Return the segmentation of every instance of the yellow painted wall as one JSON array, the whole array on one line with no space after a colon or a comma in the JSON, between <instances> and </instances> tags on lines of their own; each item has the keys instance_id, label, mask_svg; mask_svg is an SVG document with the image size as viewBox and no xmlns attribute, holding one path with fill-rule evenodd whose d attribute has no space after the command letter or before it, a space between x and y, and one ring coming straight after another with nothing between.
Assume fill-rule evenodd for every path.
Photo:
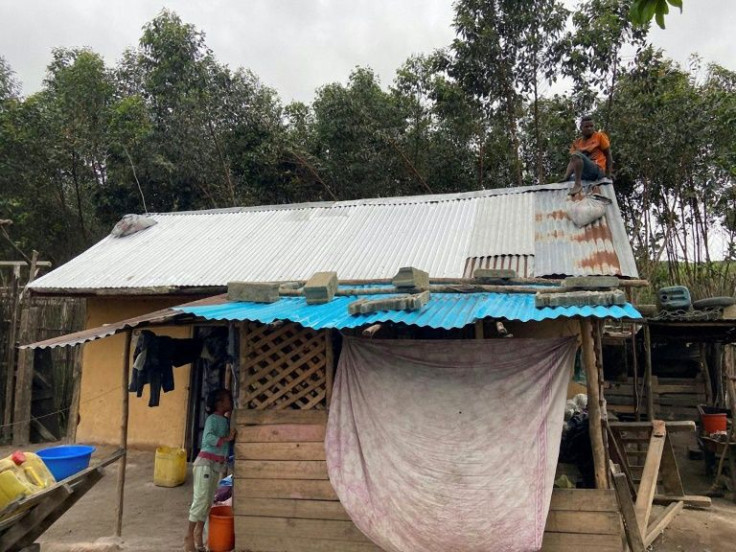
<instances>
[{"instance_id":1,"label":"yellow painted wall","mask_svg":"<svg viewBox=\"0 0 736 552\"><path fill-rule=\"evenodd\" d=\"M117 444L119 440L122 405L122 375L125 334L113 336L84 344L79 414L80 418L77 434L77 442L105 444ZM134 393L129 395L130 409L128 442L130 447L149 448L160 446L182 446L185 432L186 424L190 366L174 368L175 389L168 393L162 393L159 407L148 408L148 385L144 390L143 396L138 399ZM145 314L160 309L184 303L193 299L179 296L143 298L137 297L96 297L87 299L87 313L86 328L91 328ZM191 326L154 328L155 333L180 338L191 337Z\"/></svg>"}]
</instances>

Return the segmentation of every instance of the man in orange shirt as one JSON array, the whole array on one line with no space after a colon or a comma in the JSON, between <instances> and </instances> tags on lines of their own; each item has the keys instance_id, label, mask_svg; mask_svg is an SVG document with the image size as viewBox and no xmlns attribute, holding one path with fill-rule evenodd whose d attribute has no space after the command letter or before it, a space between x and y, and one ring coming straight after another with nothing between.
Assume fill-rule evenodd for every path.
<instances>
[{"instance_id":1,"label":"man in orange shirt","mask_svg":"<svg viewBox=\"0 0 736 552\"><path fill-rule=\"evenodd\" d=\"M582 180L595 181L611 177L613 165L609 138L604 132L594 130L594 124L592 116L584 116L581 120L581 129L582 137L574 141L570 149L571 158L565 173L564 181L570 180L574 176L575 185L569 194L574 196L582 192Z\"/></svg>"}]
</instances>

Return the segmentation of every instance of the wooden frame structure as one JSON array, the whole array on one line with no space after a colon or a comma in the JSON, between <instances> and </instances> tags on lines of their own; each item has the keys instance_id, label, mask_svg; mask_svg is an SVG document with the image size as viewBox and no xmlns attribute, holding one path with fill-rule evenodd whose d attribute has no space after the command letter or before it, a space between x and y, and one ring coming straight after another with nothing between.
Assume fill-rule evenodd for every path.
<instances>
[{"instance_id":1,"label":"wooden frame structure","mask_svg":"<svg viewBox=\"0 0 736 552\"><path fill-rule=\"evenodd\" d=\"M324 446L329 398L335 366L330 329L317 332L286 322L275 328L246 322L241 325L240 377L240 408L237 413L238 441L236 445L234 500L236 549L258 552L381 552L352 522L337 498L328 477ZM602 396L602 367L600 361L600 325L583 318L581 325L583 356L588 386L597 489L581 490L554 489L542 550L548 552L595 549L599 552L623 552L625 539L622 511L616 492L609 482L607 425L604 418L605 402ZM324 402L304 403L304 397L320 397L325 392ZM298 350L304 350L310 362L299 362ZM475 326L475 338L482 339L484 333Z\"/></svg>"},{"instance_id":2,"label":"wooden frame structure","mask_svg":"<svg viewBox=\"0 0 736 552\"><path fill-rule=\"evenodd\" d=\"M120 450L100 462L44 490L9 505L0 512L0 550L8 552L17 552L32 546L35 540L91 489L104 475L104 467L125 456L124 451Z\"/></svg>"}]
</instances>

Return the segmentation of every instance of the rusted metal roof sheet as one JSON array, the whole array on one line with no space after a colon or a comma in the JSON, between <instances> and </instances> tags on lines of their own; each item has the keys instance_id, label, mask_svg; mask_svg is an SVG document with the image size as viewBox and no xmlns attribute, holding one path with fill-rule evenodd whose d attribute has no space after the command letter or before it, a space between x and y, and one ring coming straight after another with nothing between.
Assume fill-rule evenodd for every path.
<instances>
[{"instance_id":1,"label":"rusted metal roof sheet","mask_svg":"<svg viewBox=\"0 0 736 552\"><path fill-rule=\"evenodd\" d=\"M192 287L220 288L230 281L276 281L305 280L318 271L335 270L341 279L380 279L392 277L401 266L413 266L429 272L435 278L461 278L473 266L519 267L519 276L613 274L637 278L633 256L611 186L602 186L605 194L614 200L603 219L588 229L579 230L563 215L569 204L566 192L570 184L552 184L543 186L499 189L465 193L275 206L151 215L157 225L122 239L108 236L76 258L35 281L31 287L36 292L72 293L93 290L157 289Z\"/></svg>"},{"instance_id":2,"label":"rusted metal roof sheet","mask_svg":"<svg viewBox=\"0 0 736 552\"><path fill-rule=\"evenodd\" d=\"M568 218L567 211L570 201L567 197L567 190L561 189L535 194L535 230L534 271L536 275L554 276L577 275L585 276L594 275L637 276L637 271L634 256L623 223L613 188L611 185L600 186L602 195L611 200L611 205L607 206L605 217L583 228L576 227Z\"/></svg>"}]
</instances>

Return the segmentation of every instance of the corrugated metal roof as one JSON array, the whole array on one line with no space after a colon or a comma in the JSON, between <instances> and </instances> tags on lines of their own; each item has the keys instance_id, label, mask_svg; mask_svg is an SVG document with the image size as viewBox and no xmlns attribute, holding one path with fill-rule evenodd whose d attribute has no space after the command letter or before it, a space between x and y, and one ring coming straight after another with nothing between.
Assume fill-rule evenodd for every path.
<instances>
[{"instance_id":1,"label":"corrugated metal roof","mask_svg":"<svg viewBox=\"0 0 736 552\"><path fill-rule=\"evenodd\" d=\"M282 281L307 279L317 271L334 270L341 279L380 279L392 277L402 265L421 268L436 278L461 278L470 259L483 259L487 263L523 264L529 271L525 276L612 274L637 278L636 266L611 186L601 186L614 203L607 208L606 217L588 229L579 230L563 215L569 203L566 192L570 184L553 184L542 186L493 190L467 193L276 206L151 215L159 224L125 238L107 237L66 264L35 281L31 286L35 291L183 287L222 287L230 281Z\"/></svg>"},{"instance_id":2,"label":"corrugated metal roof","mask_svg":"<svg viewBox=\"0 0 736 552\"><path fill-rule=\"evenodd\" d=\"M582 228L575 226L568 218L566 212L570 201L564 189L535 194L535 225L536 229L534 255L534 270L536 274L548 276L581 275L630 275L637 272L631 246L625 231L613 188L613 186L600 186L601 194L611 200L604 218Z\"/></svg>"},{"instance_id":3,"label":"corrugated metal roof","mask_svg":"<svg viewBox=\"0 0 736 552\"><path fill-rule=\"evenodd\" d=\"M180 311L169 308L165 308L150 313L104 325L99 327L87 329L20 346L19 349L41 349L77 345L115 335L129 329L166 325L178 320L192 317ZM210 297L182 305L181 307L204 306L223 303L227 300L225 294Z\"/></svg>"},{"instance_id":4,"label":"corrugated metal roof","mask_svg":"<svg viewBox=\"0 0 736 552\"><path fill-rule=\"evenodd\" d=\"M442 329L461 328L478 320L489 317L526 322L570 317L625 318L640 319L641 315L632 305L601 307L574 307L536 308L533 294L481 293L434 293L425 307L418 311L389 311L351 316L348 312L348 305L358 299L376 299L389 297L386 295L338 296L328 303L321 305L308 305L303 297L283 297L275 303L225 302L219 305L203 306L181 306L174 309L197 317L212 320L273 322L277 320L287 320L313 329L336 328L353 328L380 322L390 322Z\"/></svg>"}]
</instances>

